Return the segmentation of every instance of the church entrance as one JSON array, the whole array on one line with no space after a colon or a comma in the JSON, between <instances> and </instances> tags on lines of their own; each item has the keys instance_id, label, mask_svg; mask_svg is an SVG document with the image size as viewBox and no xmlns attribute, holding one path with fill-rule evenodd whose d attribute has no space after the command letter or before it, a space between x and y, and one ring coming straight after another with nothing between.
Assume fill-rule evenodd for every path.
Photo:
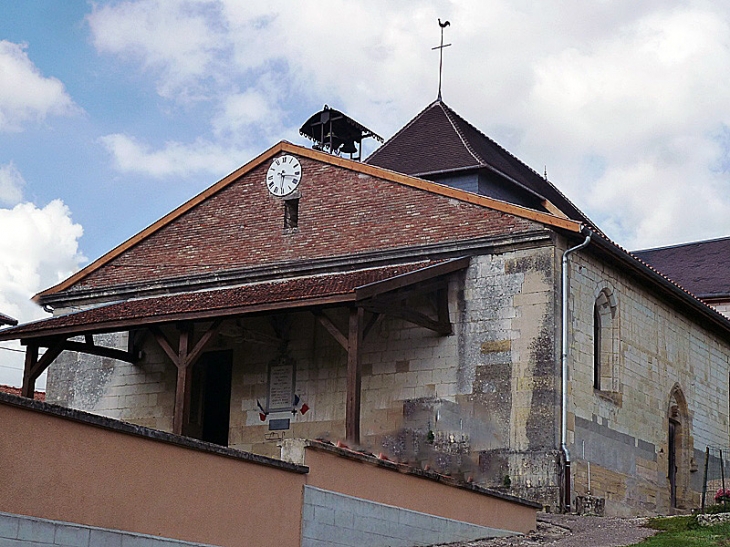
<instances>
[{"instance_id":1,"label":"church entrance","mask_svg":"<svg viewBox=\"0 0 730 547\"><path fill-rule=\"evenodd\" d=\"M680 387L676 384L670 394L668 409L667 452L667 475L669 490L669 504L671 509L690 507L691 502L689 498L690 486L690 467L692 444L689 433L689 415L686 400Z\"/></svg>"},{"instance_id":2,"label":"church entrance","mask_svg":"<svg viewBox=\"0 0 730 547\"><path fill-rule=\"evenodd\" d=\"M668 458L670 493L670 505L673 509L677 507L677 446L676 446L678 422L670 416L669 421L668 444Z\"/></svg>"},{"instance_id":3,"label":"church entrance","mask_svg":"<svg viewBox=\"0 0 730 547\"><path fill-rule=\"evenodd\" d=\"M232 350L205 352L194 366L191 390L190 419L187 430L188 435L195 438L223 446L228 446L232 368Z\"/></svg>"}]
</instances>

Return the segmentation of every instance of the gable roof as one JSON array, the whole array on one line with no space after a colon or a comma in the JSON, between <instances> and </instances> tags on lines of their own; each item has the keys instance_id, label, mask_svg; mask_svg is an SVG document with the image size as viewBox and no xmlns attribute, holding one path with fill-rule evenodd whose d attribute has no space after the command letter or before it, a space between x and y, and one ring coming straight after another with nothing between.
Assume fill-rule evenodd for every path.
<instances>
[{"instance_id":1,"label":"gable roof","mask_svg":"<svg viewBox=\"0 0 730 547\"><path fill-rule=\"evenodd\" d=\"M366 163L418 177L430 176L468 170L484 169L500 177L508 183L543 199L556 207L569 218L597 227L551 183L464 119L441 100L437 100L427 107L366 159Z\"/></svg>"},{"instance_id":2,"label":"gable roof","mask_svg":"<svg viewBox=\"0 0 730 547\"><path fill-rule=\"evenodd\" d=\"M68 289L103 267L127 251L140 244L190 211L209 200L241 178L279 153L291 153L326 164L332 165L437 195L443 196L556 228L560 228L574 233L580 231L580 223L487 197L474 194L443 185L394 172L389 170L342 158L318 151L298 146L282 141L149 226L64 281L38 294L33 298L37 301Z\"/></svg>"},{"instance_id":3,"label":"gable roof","mask_svg":"<svg viewBox=\"0 0 730 547\"><path fill-rule=\"evenodd\" d=\"M633 254L692 293L703 299L730 297L730 236L716 239L700 241L683 244L636 251Z\"/></svg>"}]
</instances>

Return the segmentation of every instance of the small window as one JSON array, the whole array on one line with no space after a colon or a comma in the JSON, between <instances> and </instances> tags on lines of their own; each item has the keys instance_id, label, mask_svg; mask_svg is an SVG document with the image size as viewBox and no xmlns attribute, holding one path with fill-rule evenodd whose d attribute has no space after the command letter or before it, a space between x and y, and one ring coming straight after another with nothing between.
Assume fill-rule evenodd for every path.
<instances>
[{"instance_id":1,"label":"small window","mask_svg":"<svg viewBox=\"0 0 730 547\"><path fill-rule=\"evenodd\" d=\"M593 317L593 386L595 390L615 391L618 387L614 385L615 373L614 369L618 347L617 308L615 295L610 289L604 288L599 292L594 304Z\"/></svg>"},{"instance_id":2,"label":"small window","mask_svg":"<svg viewBox=\"0 0 730 547\"><path fill-rule=\"evenodd\" d=\"M284 228L287 229L298 228L298 207L299 199L290 199L285 201L284 202Z\"/></svg>"}]
</instances>

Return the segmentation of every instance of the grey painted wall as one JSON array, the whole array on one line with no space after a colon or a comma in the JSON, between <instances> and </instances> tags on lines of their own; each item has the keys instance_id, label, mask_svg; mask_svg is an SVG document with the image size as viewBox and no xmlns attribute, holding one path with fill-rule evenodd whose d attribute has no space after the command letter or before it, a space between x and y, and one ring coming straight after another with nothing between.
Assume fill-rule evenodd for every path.
<instances>
[{"instance_id":1,"label":"grey painted wall","mask_svg":"<svg viewBox=\"0 0 730 547\"><path fill-rule=\"evenodd\" d=\"M479 526L369 501L305 485L304 492L302 531L302 547L346 546L351 547L405 547L462 541L469 541L481 538L514 535L514 532Z\"/></svg>"},{"instance_id":2,"label":"grey painted wall","mask_svg":"<svg viewBox=\"0 0 730 547\"><path fill-rule=\"evenodd\" d=\"M0 512L0 547L156 547L205 547L206 544L191 543L182 541L146 535L81 525L59 521L55 521Z\"/></svg>"}]
</instances>

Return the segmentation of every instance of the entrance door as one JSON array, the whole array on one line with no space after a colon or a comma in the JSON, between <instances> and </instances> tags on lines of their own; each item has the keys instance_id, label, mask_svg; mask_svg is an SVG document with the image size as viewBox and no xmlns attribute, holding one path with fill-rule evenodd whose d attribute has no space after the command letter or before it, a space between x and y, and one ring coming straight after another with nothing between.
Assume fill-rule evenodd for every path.
<instances>
[{"instance_id":1,"label":"entrance door","mask_svg":"<svg viewBox=\"0 0 730 547\"><path fill-rule=\"evenodd\" d=\"M677 434L678 422L670 418L669 422L668 455L668 476L670 484L670 504L672 508L677 508Z\"/></svg>"},{"instance_id":2,"label":"entrance door","mask_svg":"<svg viewBox=\"0 0 730 547\"><path fill-rule=\"evenodd\" d=\"M194 366L191 393L191 405L190 422L187 429L189 436L205 441L224 446L228 446L232 368L232 350L205 352Z\"/></svg>"}]
</instances>

